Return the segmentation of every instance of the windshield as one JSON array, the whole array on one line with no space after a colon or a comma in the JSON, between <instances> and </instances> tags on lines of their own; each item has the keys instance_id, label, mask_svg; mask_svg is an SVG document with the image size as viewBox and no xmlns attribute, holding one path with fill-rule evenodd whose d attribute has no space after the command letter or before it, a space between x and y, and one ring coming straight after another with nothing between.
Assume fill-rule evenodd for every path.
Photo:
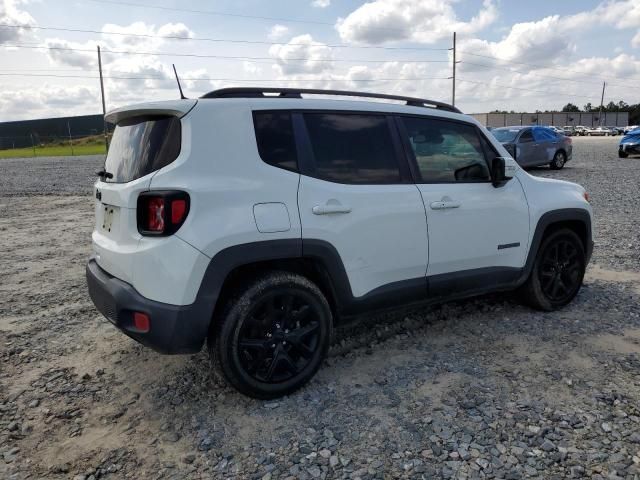
<instances>
[{"instance_id":1,"label":"windshield","mask_svg":"<svg viewBox=\"0 0 640 480\"><path fill-rule=\"evenodd\" d=\"M499 128L491 130L491 132L499 142L504 143L510 142L514 142L517 136L521 129Z\"/></svg>"},{"instance_id":2,"label":"windshield","mask_svg":"<svg viewBox=\"0 0 640 480\"><path fill-rule=\"evenodd\" d=\"M177 157L181 148L181 126L180 121L176 116L141 116L129 118L118 123L113 134L105 164L105 170L114 176L105 181L116 183L125 183L139 178L157 170L173 162Z\"/></svg>"}]
</instances>

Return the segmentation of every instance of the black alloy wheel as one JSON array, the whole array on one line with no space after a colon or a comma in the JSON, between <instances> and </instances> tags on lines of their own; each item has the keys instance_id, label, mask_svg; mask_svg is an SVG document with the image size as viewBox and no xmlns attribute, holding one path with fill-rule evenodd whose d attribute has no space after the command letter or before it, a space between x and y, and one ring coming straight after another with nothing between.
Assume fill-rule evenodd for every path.
<instances>
[{"instance_id":1,"label":"black alloy wheel","mask_svg":"<svg viewBox=\"0 0 640 480\"><path fill-rule=\"evenodd\" d=\"M577 247L568 239L561 239L549 245L543 253L538 273L542 290L552 303L564 303L573 296L581 284L584 267L583 262Z\"/></svg>"},{"instance_id":2,"label":"black alloy wheel","mask_svg":"<svg viewBox=\"0 0 640 480\"><path fill-rule=\"evenodd\" d=\"M239 334L238 343L238 351L240 363L247 374L256 380L266 383L280 383L291 379L308 366L320 344L320 323L308 297L301 292L297 292L282 288L269 294L256 303L245 320Z\"/></svg>"},{"instance_id":3,"label":"black alloy wheel","mask_svg":"<svg viewBox=\"0 0 640 480\"><path fill-rule=\"evenodd\" d=\"M288 272L275 271L258 278L226 300L226 307L221 317L216 319L216 328L211 332L208 342L212 362L218 379L225 379L241 392L254 398L267 399L279 397L291 393L309 381L319 368L328 351L332 327L332 314L328 302L318 287L304 276Z\"/></svg>"},{"instance_id":4,"label":"black alloy wheel","mask_svg":"<svg viewBox=\"0 0 640 480\"><path fill-rule=\"evenodd\" d=\"M537 253L532 270L527 280L519 289L519 295L522 301L534 308L547 311L552 311L567 305L577 294L582 284L586 267L586 259L585 248L582 241L574 231L566 228L561 228L546 235Z\"/></svg>"},{"instance_id":5,"label":"black alloy wheel","mask_svg":"<svg viewBox=\"0 0 640 480\"><path fill-rule=\"evenodd\" d=\"M553 169L558 170L563 168L566 162L566 154L562 151L557 151L555 154L550 166Z\"/></svg>"}]
</instances>

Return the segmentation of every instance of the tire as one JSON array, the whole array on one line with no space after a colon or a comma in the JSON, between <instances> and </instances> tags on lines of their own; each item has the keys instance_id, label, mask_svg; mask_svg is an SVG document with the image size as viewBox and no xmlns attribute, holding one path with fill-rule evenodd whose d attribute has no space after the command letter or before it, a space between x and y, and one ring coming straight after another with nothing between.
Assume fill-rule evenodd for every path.
<instances>
[{"instance_id":1,"label":"tire","mask_svg":"<svg viewBox=\"0 0 640 480\"><path fill-rule=\"evenodd\" d=\"M619 158L627 158L629 154L620 150L619 149L618 154Z\"/></svg>"},{"instance_id":2,"label":"tire","mask_svg":"<svg viewBox=\"0 0 640 480\"><path fill-rule=\"evenodd\" d=\"M564 166L566 162L566 154L562 151L558 150L555 154L553 159L551 163L549 164L551 169L558 170L562 169Z\"/></svg>"},{"instance_id":3,"label":"tire","mask_svg":"<svg viewBox=\"0 0 640 480\"><path fill-rule=\"evenodd\" d=\"M533 308L545 311L552 311L567 305L577 294L582 284L586 266L586 258L583 244L574 231L567 229L559 229L545 237L537 253L533 267L529 277L519 292L521 300ZM558 284L557 278L561 279Z\"/></svg>"},{"instance_id":4,"label":"tire","mask_svg":"<svg viewBox=\"0 0 640 480\"><path fill-rule=\"evenodd\" d=\"M214 332L210 336L208 343L209 351L215 375L222 376L239 391L253 398L270 399L286 395L300 388L314 376L328 352L332 330L332 315L328 302L318 287L303 276L287 272L271 272L251 283L228 302Z\"/></svg>"}]
</instances>

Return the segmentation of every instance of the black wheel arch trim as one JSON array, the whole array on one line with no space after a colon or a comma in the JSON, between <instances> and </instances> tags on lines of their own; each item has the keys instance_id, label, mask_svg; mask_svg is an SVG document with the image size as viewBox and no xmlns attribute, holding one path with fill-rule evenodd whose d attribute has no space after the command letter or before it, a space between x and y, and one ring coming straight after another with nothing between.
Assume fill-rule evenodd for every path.
<instances>
[{"instance_id":1,"label":"black wheel arch trim","mask_svg":"<svg viewBox=\"0 0 640 480\"><path fill-rule=\"evenodd\" d=\"M231 246L218 252L209 262L194 302L190 305L176 307L146 301L128 285L100 272L93 260L88 267L88 279L99 278L104 285L100 288L94 301L98 305L103 301L116 301L118 309L131 309L138 306L144 311L151 310L167 321L161 337L153 338L127 331L122 324L118 326L130 336L164 353L190 353L198 351L209 334L222 291L230 274L238 268L265 261L305 259L313 261L324 283L318 287L328 289L338 317L348 317L367 312L388 310L456 299L497 291L514 289L525 282L531 271L545 231L552 225L569 221L583 223L586 234L585 251L588 263L593 247L590 213L586 209L573 208L550 211L542 215L536 226L524 268L491 267L409 279L381 286L360 297L354 297L344 264L336 248L327 241L301 238L268 240ZM117 293L109 291L117 287ZM107 308L102 312L108 316Z\"/></svg>"},{"instance_id":2,"label":"black wheel arch trim","mask_svg":"<svg viewBox=\"0 0 640 480\"><path fill-rule=\"evenodd\" d=\"M460 297L517 287L526 281L533 267L536 255L546 230L552 225L564 222L581 222L586 232L585 249L588 263L593 248L591 218L588 210L577 208L551 210L543 214L538 221L532 238L524 268L491 267L404 280L381 286L360 297L354 296L344 264L337 249L328 241L316 239L280 239L255 242L228 247L215 255L207 268L196 298L196 303L205 305L212 314L228 275L237 268L254 263L275 260L308 259L320 267L319 272L323 280L321 287L328 289L339 315L349 316L364 312L396 307L401 305Z\"/></svg>"},{"instance_id":3,"label":"black wheel arch trim","mask_svg":"<svg viewBox=\"0 0 640 480\"><path fill-rule=\"evenodd\" d=\"M529 276L533 268L537 253L544 237L544 234L549 227L566 222L579 222L583 224L585 229L585 239L581 238L584 242L586 261L588 265L593 250L593 246L591 216L586 209L576 208L568 208L564 209L558 209L549 211L543 214L538 221L529 248L526 262L517 284L523 284Z\"/></svg>"}]
</instances>

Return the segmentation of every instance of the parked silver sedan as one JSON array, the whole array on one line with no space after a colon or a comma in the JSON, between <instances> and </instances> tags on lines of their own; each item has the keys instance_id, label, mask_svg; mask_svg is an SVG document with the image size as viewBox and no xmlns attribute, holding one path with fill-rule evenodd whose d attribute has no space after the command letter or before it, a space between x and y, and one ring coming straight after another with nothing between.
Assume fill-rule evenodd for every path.
<instances>
[{"instance_id":1,"label":"parked silver sedan","mask_svg":"<svg viewBox=\"0 0 640 480\"><path fill-rule=\"evenodd\" d=\"M557 134L549 128L534 126L514 126L494 129L490 131L503 145L521 167L530 167L548 164L553 169L561 169L572 157L572 138Z\"/></svg>"}]
</instances>

